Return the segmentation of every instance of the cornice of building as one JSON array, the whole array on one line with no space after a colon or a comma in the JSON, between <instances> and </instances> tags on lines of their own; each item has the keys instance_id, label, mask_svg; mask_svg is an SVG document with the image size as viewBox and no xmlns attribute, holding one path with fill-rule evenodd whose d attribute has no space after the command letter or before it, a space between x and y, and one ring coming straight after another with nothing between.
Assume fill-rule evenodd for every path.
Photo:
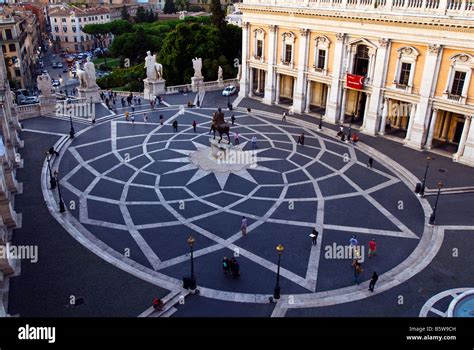
<instances>
[{"instance_id":1,"label":"cornice of building","mask_svg":"<svg viewBox=\"0 0 474 350\"><path fill-rule=\"evenodd\" d=\"M313 8L271 5L240 4L238 7L245 15L250 13L261 14L285 14L289 16L310 16L316 18L346 20L372 22L389 23L413 26L420 26L446 30L447 28L458 29L474 29L474 17L455 17L443 15L429 15L402 14L383 12L356 10L332 9Z\"/></svg>"}]
</instances>

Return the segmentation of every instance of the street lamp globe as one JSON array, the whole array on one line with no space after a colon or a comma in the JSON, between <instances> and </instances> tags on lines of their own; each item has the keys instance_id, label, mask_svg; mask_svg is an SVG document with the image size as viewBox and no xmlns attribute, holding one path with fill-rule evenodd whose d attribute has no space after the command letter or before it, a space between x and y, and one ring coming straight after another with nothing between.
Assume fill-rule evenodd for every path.
<instances>
[{"instance_id":1,"label":"street lamp globe","mask_svg":"<svg viewBox=\"0 0 474 350\"><path fill-rule=\"evenodd\" d=\"M281 244L279 244L276 248L277 251L280 256L282 254L284 250L284 246Z\"/></svg>"},{"instance_id":2,"label":"street lamp globe","mask_svg":"<svg viewBox=\"0 0 474 350\"><path fill-rule=\"evenodd\" d=\"M190 247L194 247L193 246L195 242L195 239L191 236L189 236L189 239L188 237L187 241Z\"/></svg>"}]
</instances>

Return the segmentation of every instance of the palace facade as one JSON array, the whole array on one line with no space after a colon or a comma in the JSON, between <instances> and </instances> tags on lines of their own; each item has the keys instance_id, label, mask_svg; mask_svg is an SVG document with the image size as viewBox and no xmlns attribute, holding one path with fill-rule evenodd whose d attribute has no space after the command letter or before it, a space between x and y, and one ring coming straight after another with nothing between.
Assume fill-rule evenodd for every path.
<instances>
[{"instance_id":1,"label":"palace facade","mask_svg":"<svg viewBox=\"0 0 474 350\"><path fill-rule=\"evenodd\" d=\"M243 42L240 96L259 98L265 103L290 106L295 113L307 113L314 116L321 115L326 122L337 123L352 120L353 125L359 125L361 131L371 135L390 135L403 141L407 146L419 149L436 149L452 154L454 160L474 166L474 93L474 79L471 79L474 66L474 1L468 0L245 0L237 6L242 13Z\"/></svg>"}]
</instances>

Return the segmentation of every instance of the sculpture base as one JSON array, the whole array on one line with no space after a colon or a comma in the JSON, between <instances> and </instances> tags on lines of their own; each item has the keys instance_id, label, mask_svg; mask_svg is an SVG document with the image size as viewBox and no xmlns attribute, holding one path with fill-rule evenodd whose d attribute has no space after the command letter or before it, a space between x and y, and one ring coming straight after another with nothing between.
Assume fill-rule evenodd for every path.
<instances>
[{"instance_id":1,"label":"sculpture base","mask_svg":"<svg viewBox=\"0 0 474 350\"><path fill-rule=\"evenodd\" d=\"M166 87L165 82L167 82L163 79L157 80L149 80L148 78L143 80L144 84L144 98L151 100L153 100L156 96L163 95L166 93Z\"/></svg>"},{"instance_id":2,"label":"sculpture base","mask_svg":"<svg viewBox=\"0 0 474 350\"><path fill-rule=\"evenodd\" d=\"M57 100L55 96L40 96L39 99L40 113L42 116L55 114L56 112L56 108Z\"/></svg>"},{"instance_id":3,"label":"sculpture base","mask_svg":"<svg viewBox=\"0 0 474 350\"><path fill-rule=\"evenodd\" d=\"M203 82L204 78L202 77L192 77L191 79L192 91L194 92L198 92L200 89L202 85L203 87Z\"/></svg>"},{"instance_id":4,"label":"sculpture base","mask_svg":"<svg viewBox=\"0 0 474 350\"><path fill-rule=\"evenodd\" d=\"M85 102L89 102L98 103L102 102L100 96L99 92L99 88L98 86L94 88L78 88L78 92L79 98L85 99Z\"/></svg>"}]
</instances>

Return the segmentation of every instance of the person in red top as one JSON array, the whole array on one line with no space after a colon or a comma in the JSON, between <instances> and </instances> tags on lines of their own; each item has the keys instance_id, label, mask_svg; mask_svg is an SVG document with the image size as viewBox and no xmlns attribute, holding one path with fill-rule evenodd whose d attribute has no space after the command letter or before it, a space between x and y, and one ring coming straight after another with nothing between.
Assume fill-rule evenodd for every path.
<instances>
[{"instance_id":1,"label":"person in red top","mask_svg":"<svg viewBox=\"0 0 474 350\"><path fill-rule=\"evenodd\" d=\"M369 247L368 256L369 258L375 255L376 255L376 244L375 239L372 239L369 243Z\"/></svg>"},{"instance_id":2,"label":"person in red top","mask_svg":"<svg viewBox=\"0 0 474 350\"><path fill-rule=\"evenodd\" d=\"M160 311L163 309L164 304L162 300L157 297L156 296L153 300L153 306L155 310Z\"/></svg>"}]
</instances>

